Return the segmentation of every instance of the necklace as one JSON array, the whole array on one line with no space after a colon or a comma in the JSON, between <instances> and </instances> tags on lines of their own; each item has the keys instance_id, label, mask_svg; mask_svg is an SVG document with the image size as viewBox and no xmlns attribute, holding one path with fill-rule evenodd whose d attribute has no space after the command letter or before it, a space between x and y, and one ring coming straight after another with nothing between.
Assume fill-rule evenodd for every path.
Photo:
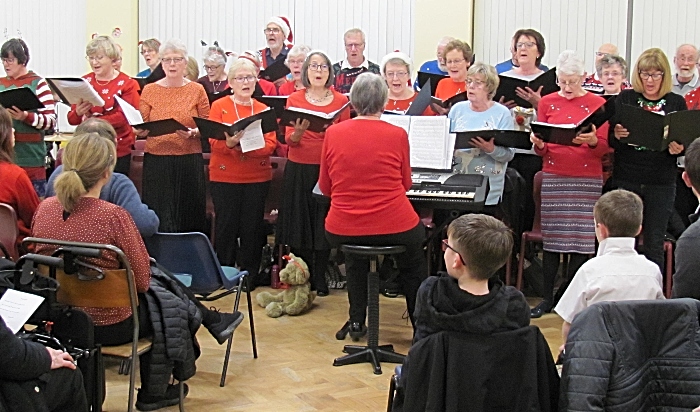
<instances>
[{"instance_id":1,"label":"necklace","mask_svg":"<svg viewBox=\"0 0 700 412\"><path fill-rule=\"evenodd\" d=\"M95 80L96 84L100 85L101 86L105 86L109 84L114 78L116 76L112 76L112 78L108 80L102 82L101 83L99 79L98 81L96 74L95 76Z\"/></svg>"},{"instance_id":2,"label":"necklace","mask_svg":"<svg viewBox=\"0 0 700 412\"><path fill-rule=\"evenodd\" d=\"M250 105L251 109L251 116L255 115L254 114L254 110L252 101L252 97L248 103L238 102L237 102L235 98L232 98L234 104L234 108L236 115L237 119L241 119L237 108L237 104L240 104L245 106Z\"/></svg>"},{"instance_id":3,"label":"necklace","mask_svg":"<svg viewBox=\"0 0 700 412\"><path fill-rule=\"evenodd\" d=\"M311 95L310 91L307 89L305 94L308 101L312 103L320 103L327 99L331 94L330 90L326 88L326 92L324 96L320 98L313 98Z\"/></svg>"},{"instance_id":4,"label":"necklace","mask_svg":"<svg viewBox=\"0 0 700 412\"><path fill-rule=\"evenodd\" d=\"M216 93L218 92L218 88L223 82L223 80L219 81L218 80L218 85L217 82L212 82L212 84L214 88L214 93Z\"/></svg>"}]
</instances>

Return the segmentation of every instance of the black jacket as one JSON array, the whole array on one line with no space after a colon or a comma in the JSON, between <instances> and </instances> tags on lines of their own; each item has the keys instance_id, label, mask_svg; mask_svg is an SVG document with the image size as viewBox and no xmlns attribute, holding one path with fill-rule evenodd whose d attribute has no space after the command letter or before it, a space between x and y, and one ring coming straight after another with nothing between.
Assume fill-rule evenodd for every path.
<instances>
[{"instance_id":1,"label":"black jacket","mask_svg":"<svg viewBox=\"0 0 700 412\"><path fill-rule=\"evenodd\" d=\"M414 313L416 321L416 330L414 338L414 344L429 335L441 331L452 331L484 335L522 328L530 324L530 309L522 293L515 288L505 285L496 277L489 280L489 295L476 296L460 289L456 279L452 278L445 274L439 277L433 276L427 278L420 286L416 301L416 308Z\"/></svg>"},{"instance_id":2,"label":"black jacket","mask_svg":"<svg viewBox=\"0 0 700 412\"><path fill-rule=\"evenodd\" d=\"M151 357L148 384L146 391L155 395L165 393L171 374L178 380L186 380L195 375L196 369L195 360L200 356L200 350L195 335L201 323L202 315L198 309L180 289L179 285L171 278L156 268L152 267L151 281L146 295L151 322L153 326L153 345L151 351Z\"/></svg>"},{"instance_id":3,"label":"black jacket","mask_svg":"<svg viewBox=\"0 0 700 412\"><path fill-rule=\"evenodd\" d=\"M41 390L48 378L47 374L50 370L51 364L51 358L45 347L41 344L20 339L6 326L4 321L0 316L0 348L2 348L2 356L0 356L0 410L4 409L2 403L10 411L49 411L42 395L35 390L36 386Z\"/></svg>"},{"instance_id":4,"label":"black jacket","mask_svg":"<svg viewBox=\"0 0 700 412\"><path fill-rule=\"evenodd\" d=\"M697 250L700 250L700 222L698 222L698 214L690 215L692 224L687 228L676 242L675 255L675 272L673 276L672 298L678 298L687 297L689 298L700 299L700 255Z\"/></svg>"},{"instance_id":5,"label":"black jacket","mask_svg":"<svg viewBox=\"0 0 700 412\"><path fill-rule=\"evenodd\" d=\"M445 332L434 333L411 347L402 369L393 411L432 411L437 412L466 411L474 412L491 411L517 411L540 412L556 411L559 391L559 379L550 350L545 339L536 326L527 326L520 329L485 335Z\"/></svg>"},{"instance_id":6,"label":"black jacket","mask_svg":"<svg viewBox=\"0 0 700 412\"><path fill-rule=\"evenodd\" d=\"M698 317L700 313L700 302L692 299L673 299L668 300L605 302L594 304L577 315L572 323L565 348L566 355L563 366L560 405L560 411L689 411L700 405L700 327Z\"/></svg>"}]
</instances>

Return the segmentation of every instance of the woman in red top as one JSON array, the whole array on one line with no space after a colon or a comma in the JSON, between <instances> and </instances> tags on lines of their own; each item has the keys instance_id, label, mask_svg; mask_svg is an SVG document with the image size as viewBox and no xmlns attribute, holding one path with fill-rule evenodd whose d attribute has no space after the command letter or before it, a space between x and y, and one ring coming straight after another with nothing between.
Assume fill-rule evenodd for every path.
<instances>
[{"instance_id":1,"label":"woman in red top","mask_svg":"<svg viewBox=\"0 0 700 412\"><path fill-rule=\"evenodd\" d=\"M574 146L547 143L532 134L531 140L534 144L536 154L542 157L542 163L541 216L544 254L543 258L544 300L533 309L531 316L537 318L550 311L555 300L553 296L554 279L558 271L561 253L570 254L569 273L563 275L570 278L595 250L595 228L593 220L593 208L602 191L602 156L608 152L607 123L597 130L593 125L591 131L579 134L573 141ZM541 99L537 109L538 121L556 124L578 124L603 105L606 100L583 89L584 63L571 51L564 51L557 60L557 74L560 91L546 96ZM565 291L565 284L558 292L559 296Z\"/></svg>"},{"instance_id":2,"label":"woman in red top","mask_svg":"<svg viewBox=\"0 0 700 412\"><path fill-rule=\"evenodd\" d=\"M302 68L307 55L311 50L309 46L303 45L295 45L290 50L285 61L285 65L289 67L292 79L279 87L278 92L279 96L289 96L295 91L304 89L305 87L302 82L301 78Z\"/></svg>"},{"instance_id":3,"label":"woman in red top","mask_svg":"<svg viewBox=\"0 0 700 412\"><path fill-rule=\"evenodd\" d=\"M382 60L380 67L380 71L388 86L388 100L385 107L386 111L406 112L418 95L410 84L410 78L412 71L412 61L409 56L404 53L398 52L393 52L386 55ZM422 115L433 115L433 111L427 107Z\"/></svg>"},{"instance_id":4,"label":"woman in red top","mask_svg":"<svg viewBox=\"0 0 700 412\"><path fill-rule=\"evenodd\" d=\"M383 79L375 74L365 73L358 76L351 89L350 98L358 116L350 121L331 126L326 133L321 160L319 183L321 191L331 197L331 207L325 222L326 236L333 247L346 243L365 245L406 245L406 251L397 258L403 291L412 323L417 291L422 281L427 276L427 268L422 246L425 235L425 230L405 193L412 185L408 137L404 130L380 120L388 95L387 86ZM365 322L367 299L367 273L369 269L369 260L346 256L348 296L350 304L349 321L342 327L343 337L348 331L353 339L361 337L366 331Z\"/></svg>"},{"instance_id":5,"label":"woman in red top","mask_svg":"<svg viewBox=\"0 0 700 412\"><path fill-rule=\"evenodd\" d=\"M465 42L458 40L453 40L446 45L443 53L443 57L448 71L449 79L442 79L438 84L435 93L435 97L446 100L460 93L467 92L466 82L467 72L472 63L473 57L473 53L471 47ZM431 107L438 115L445 115L449 112L449 108L442 108L432 103Z\"/></svg>"},{"instance_id":6,"label":"woman in red top","mask_svg":"<svg viewBox=\"0 0 700 412\"><path fill-rule=\"evenodd\" d=\"M21 246L22 239L30 235L31 220L38 205L39 200L27 173L21 168L13 163L14 153L14 133L12 125L12 118L6 109L0 106L0 177L0 202L10 205L15 211L17 216L18 236L16 240L17 247ZM11 252L14 245L2 245Z\"/></svg>"},{"instance_id":7,"label":"woman in red top","mask_svg":"<svg viewBox=\"0 0 700 412\"><path fill-rule=\"evenodd\" d=\"M118 96L137 109L139 108L139 87L137 82L114 68L113 63L121 59L121 51L113 41L108 36L98 36L89 42L86 48L86 57L93 71L83 76L92 86L105 102L104 106L97 107L88 102L81 101L76 105L72 105L67 117L70 124L77 125L89 117L99 117L112 125L117 133L117 160L115 172L129 174L130 167L131 151L135 138L132 128L129 124L121 108L117 103L114 96Z\"/></svg>"},{"instance_id":8,"label":"woman in red top","mask_svg":"<svg viewBox=\"0 0 700 412\"><path fill-rule=\"evenodd\" d=\"M324 221L328 207L318 203L312 196L312 190L318 180L322 146L326 132L312 132L307 130L309 124L308 120L298 120L295 124L287 124L285 136L289 146L288 159L284 174L284 184L285 190L278 218L278 242L291 246L296 254L306 261L311 271L312 287L316 289L321 297L327 295L328 291L324 276L331 248L324 236ZM302 69L302 81L306 89L294 92L287 100L287 106L326 113L331 113L340 109L348 102L347 97L333 90L334 73L329 59L323 52L313 52L307 58ZM349 119L349 110L345 108L340 117L340 121Z\"/></svg>"},{"instance_id":9,"label":"woman in red top","mask_svg":"<svg viewBox=\"0 0 700 412\"><path fill-rule=\"evenodd\" d=\"M241 269L256 274L260 267L261 253L265 237L262 231L265 201L272 176L270 156L275 149L277 143L275 131L264 134L265 144L263 148L242 153L240 141L244 134L243 130L232 136L226 135L226 140L210 139L211 155L209 166L211 192L216 214L215 246L218 257L222 265L235 266L237 261ZM228 74L228 82L231 86L233 95L214 101L210 113L210 120L229 124L269 109L263 104L251 98L256 84L256 66L246 59L238 59L232 65Z\"/></svg>"}]
</instances>

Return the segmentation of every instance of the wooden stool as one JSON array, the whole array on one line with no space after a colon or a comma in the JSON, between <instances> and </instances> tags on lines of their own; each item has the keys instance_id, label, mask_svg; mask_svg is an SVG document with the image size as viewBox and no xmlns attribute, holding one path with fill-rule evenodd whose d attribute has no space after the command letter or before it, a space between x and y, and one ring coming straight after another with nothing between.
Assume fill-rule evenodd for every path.
<instances>
[{"instance_id":1,"label":"wooden stool","mask_svg":"<svg viewBox=\"0 0 700 412\"><path fill-rule=\"evenodd\" d=\"M368 306L367 327L368 339L367 346L345 345L343 351L346 355L335 359L333 365L340 366L365 362L373 363L374 374L382 374L380 362L403 363L405 355L394 352L393 345L378 345L379 327L379 278L377 270L378 255L391 255L405 252L405 246L375 246L341 245L340 250L347 254L370 258L370 271L368 275Z\"/></svg>"}]
</instances>

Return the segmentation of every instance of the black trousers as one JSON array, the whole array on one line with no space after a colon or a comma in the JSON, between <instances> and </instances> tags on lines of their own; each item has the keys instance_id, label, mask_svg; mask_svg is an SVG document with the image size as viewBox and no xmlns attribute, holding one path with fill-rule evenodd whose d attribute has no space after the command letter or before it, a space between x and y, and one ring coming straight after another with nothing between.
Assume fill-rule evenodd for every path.
<instances>
[{"instance_id":1,"label":"black trousers","mask_svg":"<svg viewBox=\"0 0 700 412\"><path fill-rule=\"evenodd\" d=\"M263 228L263 221L265 209L265 201L270 185L270 181L258 183L231 183L211 182L210 187L216 215L215 244L216 253L221 264L227 266L235 266L237 262L242 270L247 270L254 278L258 273L260 266L263 247L265 243L265 234Z\"/></svg>"},{"instance_id":2,"label":"black trousers","mask_svg":"<svg viewBox=\"0 0 700 412\"><path fill-rule=\"evenodd\" d=\"M415 227L407 231L394 234L363 236L345 236L333 234L326 231L326 237L333 247L337 247L342 244L348 244L376 246L404 245L407 250L396 257L399 273L398 280L406 300L407 307L412 324L414 324L413 312L414 312L417 293L421 283L427 276L427 264L422 245L425 238L425 228L420 221ZM349 305L350 303L349 316L351 322L365 323L368 295L367 290L367 274L369 270L369 259L356 256L346 253L347 282Z\"/></svg>"},{"instance_id":3,"label":"black trousers","mask_svg":"<svg viewBox=\"0 0 700 412\"><path fill-rule=\"evenodd\" d=\"M48 410L55 412L88 412L88 406L82 375L79 369L73 370L66 368L58 368L50 371L38 379L46 381L43 394Z\"/></svg>"}]
</instances>

